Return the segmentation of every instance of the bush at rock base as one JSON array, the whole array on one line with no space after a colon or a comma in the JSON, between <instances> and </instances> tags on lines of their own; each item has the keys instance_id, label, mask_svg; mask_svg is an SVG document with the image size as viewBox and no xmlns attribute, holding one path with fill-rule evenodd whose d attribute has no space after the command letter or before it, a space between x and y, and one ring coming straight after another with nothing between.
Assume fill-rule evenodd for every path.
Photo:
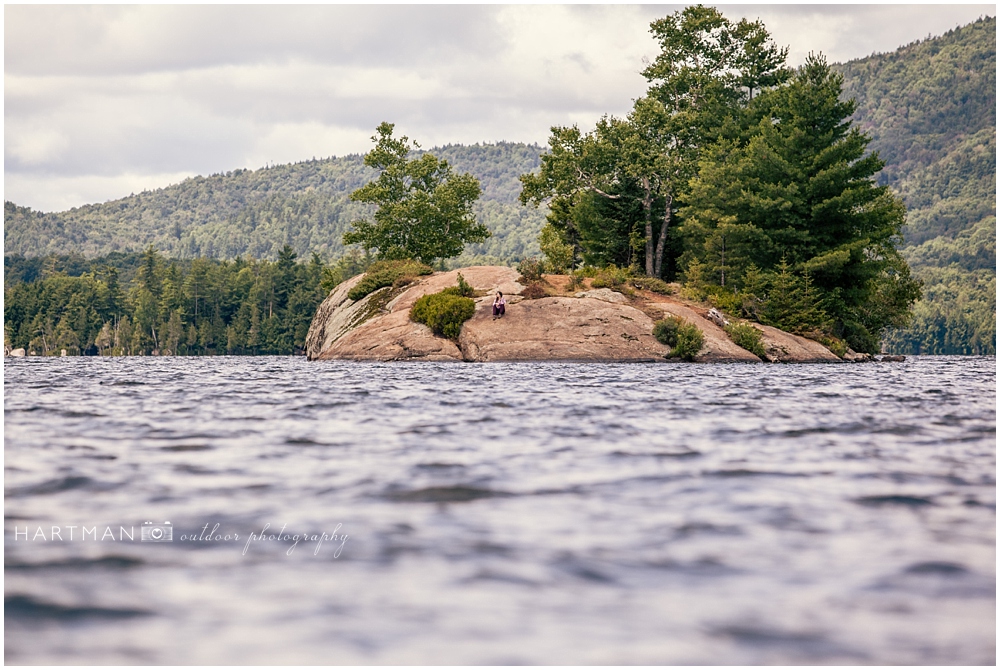
<instances>
[{"instance_id":1,"label":"bush at rock base","mask_svg":"<svg viewBox=\"0 0 1000 670\"><path fill-rule=\"evenodd\" d=\"M529 283L521 293L522 297L527 300L531 300L543 298L548 296L548 292L543 284L539 281Z\"/></svg>"},{"instance_id":2,"label":"bush at rock base","mask_svg":"<svg viewBox=\"0 0 1000 670\"><path fill-rule=\"evenodd\" d=\"M470 298L443 292L423 296L416 301L410 311L410 317L412 321L425 324L437 335L454 340L458 338L463 324L475 314L475 302Z\"/></svg>"},{"instance_id":3,"label":"bush at rock base","mask_svg":"<svg viewBox=\"0 0 1000 670\"><path fill-rule=\"evenodd\" d=\"M704 344L703 334L696 326L676 317L669 317L654 323L653 335L658 341L672 348L667 358L679 358L692 362Z\"/></svg>"},{"instance_id":4,"label":"bush at rock base","mask_svg":"<svg viewBox=\"0 0 1000 670\"><path fill-rule=\"evenodd\" d=\"M598 269L591 284L591 288L601 288L620 289L630 278L630 274L628 270L623 268L618 268L614 265L610 265L606 267Z\"/></svg>"},{"instance_id":5,"label":"bush at rock base","mask_svg":"<svg viewBox=\"0 0 1000 670\"><path fill-rule=\"evenodd\" d=\"M638 276L630 279L629 283L634 287L641 290L646 290L663 295L672 295L675 291L669 284L661 279L653 277Z\"/></svg>"},{"instance_id":6,"label":"bush at rock base","mask_svg":"<svg viewBox=\"0 0 1000 670\"><path fill-rule=\"evenodd\" d=\"M766 353L761 337L762 335L761 331L747 323L730 323L724 327L725 332L736 345L752 353L762 359L765 359Z\"/></svg>"},{"instance_id":7,"label":"bush at rock base","mask_svg":"<svg viewBox=\"0 0 1000 670\"><path fill-rule=\"evenodd\" d=\"M414 260L399 260L397 261L379 261L372 264L367 270L361 281L348 292L348 298L354 301L360 300L371 293L381 288L389 286L401 286L412 282L416 277L431 274L434 270L429 266Z\"/></svg>"},{"instance_id":8,"label":"bush at rock base","mask_svg":"<svg viewBox=\"0 0 1000 670\"><path fill-rule=\"evenodd\" d=\"M544 268L543 262L536 258L528 258L521 261L517 266L517 270L524 279L528 281L538 281L542 279L542 275Z\"/></svg>"}]
</instances>

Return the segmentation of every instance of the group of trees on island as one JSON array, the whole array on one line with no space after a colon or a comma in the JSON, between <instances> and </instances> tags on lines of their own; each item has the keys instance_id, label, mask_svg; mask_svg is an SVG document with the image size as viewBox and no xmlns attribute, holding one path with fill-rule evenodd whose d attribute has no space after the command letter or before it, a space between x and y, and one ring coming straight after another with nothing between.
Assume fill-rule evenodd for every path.
<instances>
[{"instance_id":1,"label":"group of trees on island","mask_svg":"<svg viewBox=\"0 0 1000 670\"><path fill-rule=\"evenodd\" d=\"M575 127L554 127L539 172L523 175L522 203L549 203L550 211L540 244L551 267L574 267L577 263L631 267L650 276L686 281L727 307L748 288L749 279L765 300L783 266L811 288L818 318L807 329L826 330L859 351L877 351L884 330L905 325L921 289L897 249L906 215L901 200L873 178L885 164L867 148L870 139L851 124L854 102L841 100L842 79L821 56L811 55L796 72L785 66L787 50L776 47L760 21L731 22L713 7L692 6L650 24L662 52L642 73L651 85L625 118L603 116L587 134Z\"/></svg>"}]
</instances>

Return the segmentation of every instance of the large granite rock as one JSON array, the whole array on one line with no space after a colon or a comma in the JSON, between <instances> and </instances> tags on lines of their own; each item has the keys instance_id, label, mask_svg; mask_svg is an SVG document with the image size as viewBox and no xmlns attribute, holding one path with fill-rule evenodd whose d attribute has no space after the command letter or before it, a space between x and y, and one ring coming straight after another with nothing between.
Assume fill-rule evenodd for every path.
<instances>
[{"instance_id":1,"label":"large granite rock","mask_svg":"<svg viewBox=\"0 0 1000 670\"><path fill-rule=\"evenodd\" d=\"M645 362L662 361L669 350L652 336L653 321L641 311L627 305L612 303L602 298L551 297L534 300L525 300L509 305L504 317L494 320L491 311L491 299L477 306L477 313L463 327L458 341L466 361L516 361L549 360Z\"/></svg>"},{"instance_id":2,"label":"large granite rock","mask_svg":"<svg viewBox=\"0 0 1000 670\"><path fill-rule=\"evenodd\" d=\"M788 333L776 328L759 324L752 324L762 332L762 338L768 360L772 362L793 363L842 363L841 359L821 344L815 341Z\"/></svg>"},{"instance_id":3,"label":"large granite rock","mask_svg":"<svg viewBox=\"0 0 1000 670\"><path fill-rule=\"evenodd\" d=\"M335 359L378 361L413 360L436 361L527 361L542 360L643 362L664 361L669 349L652 337L653 321L671 314L692 322L703 331L705 344L695 360L701 362L760 362L756 356L734 344L720 327L695 308L665 299L654 304L630 298L609 289L598 289L565 296L526 300L520 294L525 287L517 282L518 272L508 267L479 266L422 277L409 286L383 288L356 302L346 296L361 278L357 277L338 286L319 307L306 339L307 356L312 360ZM418 298L456 284L459 271L470 285L486 294L476 299L476 313L464 326L457 342L435 336L428 327L409 321L409 310ZM770 360L792 362L840 361L837 357L817 343L761 325ZM496 290L502 291L508 301L505 317L493 320L491 306Z\"/></svg>"},{"instance_id":4,"label":"large granite rock","mask_svg":"<svg viewBox=\"0 0 1000 670\"><path fill-rule=\"evenodd\" d=\"M492 304L492 295L499 289L506 295L519 293L524 287L517 282L518 272L508 267L476 266L419 278L416 283L398 288L385 287L355 302L346 296L360 280L361 275L337 286L318 309L306 338L306 354L312 360L335 359L384 361L400 360L464 361L463 353L453 341L434 336L429 327L409 321L409 311L415 301L425 294L438 292L446 287L456 285L459 272L474 289L489 292L490 297L480 299Z\"/></svg>"}]
</instances>

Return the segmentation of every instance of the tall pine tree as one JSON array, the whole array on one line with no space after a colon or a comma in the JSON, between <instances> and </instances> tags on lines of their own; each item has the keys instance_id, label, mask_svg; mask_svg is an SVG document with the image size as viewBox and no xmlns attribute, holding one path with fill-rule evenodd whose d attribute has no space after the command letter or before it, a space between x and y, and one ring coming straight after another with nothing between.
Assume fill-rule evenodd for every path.
<instances>
[{"instance_id":1,"label":"tall pine tree","mask_svg":"<svg viewBox=\"0 0 1000 670\"><path fill-rule=\"evenodd\" d=\"M796 272L808 273L833 320L835 332L859 351L875 351L884 328L904 325L921 289L896 249L905 220L905 208L886 186L878 186L873 177L884 165L875 152L865 155L870 139L850 124L855 102L840 100L842 78L830 70L824 58L811 56L789 85L761 93L750 105L744 130L720 141L705 153L698 175L690 183L682 230L687 248L686 263L696 258L713 269L712 276L718 282L722 271L717 251L725 242L727 275L740 277L752 263L763 270L774 270L784 257Z\"/></svg>"}]
</instances>

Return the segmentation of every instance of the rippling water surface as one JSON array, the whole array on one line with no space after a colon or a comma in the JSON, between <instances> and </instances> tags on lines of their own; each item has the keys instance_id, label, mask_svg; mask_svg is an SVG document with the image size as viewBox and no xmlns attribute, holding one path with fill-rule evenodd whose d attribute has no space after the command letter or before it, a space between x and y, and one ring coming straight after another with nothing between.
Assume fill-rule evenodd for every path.
<instances>
[{"instance_id":1,"label":"rippling water surface","mask_svg":"<svg viewBox=\"0 0 1000 670\"><path fill-rule=\"evenodd\" d=\"M916 358L901 364L841 365L362 364L277 358L5 359L5 646L9 663L526 663L695 664L820 663L995 663L995 358ZM172 542L141 542L144 521L171 524Z\"/></svg>"}]
</instances>

